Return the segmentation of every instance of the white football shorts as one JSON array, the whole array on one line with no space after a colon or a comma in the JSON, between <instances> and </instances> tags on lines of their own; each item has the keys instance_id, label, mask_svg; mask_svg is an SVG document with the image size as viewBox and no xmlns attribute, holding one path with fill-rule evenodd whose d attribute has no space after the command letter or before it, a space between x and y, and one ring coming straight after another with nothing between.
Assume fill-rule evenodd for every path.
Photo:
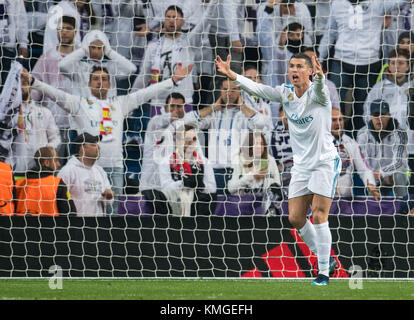
<instances>
[{"instance_id":1,"label":"white football shorts","mask_svg":"<svg viewBox=\"0 0 414 320\"><path fill-rule=\"evenodd\" d=\"M288 198L290 199L310 194L318 194L330 198L334 197L338 179L342 167L340 158L336 157L335 159L323 162L321 164L318 168L311 170L307 170L293 166L291 170L291 180L289 186Z\"/></svg>"}]
</instances>

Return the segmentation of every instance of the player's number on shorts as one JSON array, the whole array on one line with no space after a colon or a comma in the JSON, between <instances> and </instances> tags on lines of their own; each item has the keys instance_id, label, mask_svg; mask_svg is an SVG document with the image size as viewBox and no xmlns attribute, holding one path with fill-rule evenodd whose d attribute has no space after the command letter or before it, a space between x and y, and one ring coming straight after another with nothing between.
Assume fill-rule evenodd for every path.
<instances>
[{"instance_id":1,"label":"player's number on shorts","mask_svg":"<svg viewBox=\"0 0 414 320\"><path fill-rule=\"evenodd\" d=\"M363 11L361 7L359 6L355 6L355 8L349 8L349 28L353 30L362 30L363 28Z\"/></svg>"}]
</instances>

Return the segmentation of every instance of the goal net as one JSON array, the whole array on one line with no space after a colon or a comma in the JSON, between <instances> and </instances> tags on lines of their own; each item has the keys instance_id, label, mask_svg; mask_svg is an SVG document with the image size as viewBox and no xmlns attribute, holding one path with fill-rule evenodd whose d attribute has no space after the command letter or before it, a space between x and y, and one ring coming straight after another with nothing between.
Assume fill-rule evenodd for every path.
<instances>
[{"instance_id":1,"label":"goal net","mask_svg":"<svg viewBox=\"0 0 414 320\"><path fill-rule=\"evenodd\" d=\"M312 277L318 274L317 257L307 246L289 220L288 194L294 160L290 132L300 126L310 131L320 129L322 114L330 113L330 136L340 157L341 171L336 172L329 217L332 240L331 256L336 266L331 276L339 278L358 277L413 278L413 238L414 192L411 174L414 164L414 84L412 68L414 51L413 14L414 4L408 0L17 0L0 0L0 199L0 277L45 277L58 268L68 277L198 277L291 278ZM231 70L249 79L249 86L260 88L261 95L240 89L240 83L229 80L217 71L215 59L229 60ZM324 74L322 93L314 94L314 74L305 74L314 55L320 61ZM304 74L310 88L302 97L297 96L293 84L296 74ZM313 112L288 113L294 103L306 103L310 100L317 106ZM322 183L311 183L321 177L309 176L304 183L304 192L319 193L314 188L327 189ZM271 97L278 89L287 94L282 100ZM291 57L301 60L305 65L291 63ZM327 156L316 151L307 158ZM312 221L312 209L310 205L306 216Z\"/></svg>"}]
</instances>

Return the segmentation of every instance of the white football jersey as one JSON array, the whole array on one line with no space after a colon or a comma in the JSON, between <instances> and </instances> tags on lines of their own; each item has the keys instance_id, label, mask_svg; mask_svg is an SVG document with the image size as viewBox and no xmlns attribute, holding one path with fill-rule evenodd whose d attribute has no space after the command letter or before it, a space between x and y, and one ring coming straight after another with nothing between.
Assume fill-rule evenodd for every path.
<instances>
[{"instance_id":1,"label":"white football jersey","mask_svg":"<svg viewBox=\"0 0 414 320\"><path fill-rule=\"evenodd\" d=\"M331 117L332 105L330 99L329 90L324 81L324 77L317 77L301 98L297 97L292 84L284 84L275 88L254 82L240 75L237 75L236 84L241 88L249 93L271 101L281 103L289 120L289 128L294 165L297 169L310 170L317 168L321 162L335 159L338 156L337 151L333 143L333 138L331 134Z\"/></svg>"}]
</instances>

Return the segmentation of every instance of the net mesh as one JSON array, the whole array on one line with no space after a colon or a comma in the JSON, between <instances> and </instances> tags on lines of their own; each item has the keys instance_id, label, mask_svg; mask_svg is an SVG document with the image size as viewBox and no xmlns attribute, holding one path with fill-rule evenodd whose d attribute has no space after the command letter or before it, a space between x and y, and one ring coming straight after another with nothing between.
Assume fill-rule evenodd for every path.
<instances>
[{"instance_id":1,"label":"net mesh","mask_svg":"<svg viewBox=\"0 0 414 320\"><path fill-rule=\"evenodd\" d=\"M265 0L37 0L0 0L0 125L0 199L0 276L47 276L50 266L59 265L67 276L141 276L286 277L309 277L317 274L317 256L310 251L288 219L288 193L294 156L288 127L308 120L288 116L283 107L297 97L291 94L283 104L242 89L218 72L214 60L218 56L225 60L231 55L230 69L252 80L272 87L291 88L290 58L300 53L318 58L325 74L324 87L332 111L330 132L341 161L329 221L333 239L331 255L336 262L335 277L349 277L357 265L366 277L412 277L412 216L414 212L411 172L414 165L414 96L412 66L414 47L412 2L403 0ZM325 189L325 182L321 177L316 188Z\"/></svg>"}]
</instances>

